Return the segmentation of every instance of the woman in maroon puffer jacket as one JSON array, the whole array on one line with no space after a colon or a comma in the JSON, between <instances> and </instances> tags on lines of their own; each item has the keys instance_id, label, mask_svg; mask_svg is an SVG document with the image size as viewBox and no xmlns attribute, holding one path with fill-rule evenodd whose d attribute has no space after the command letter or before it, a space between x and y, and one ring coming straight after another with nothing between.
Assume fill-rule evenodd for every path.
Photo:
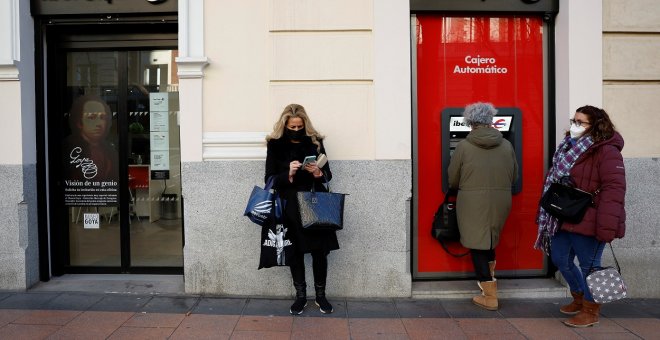
<instances>
[{"instance_id":1,"label":"woman in maroon puffer jacket","mask_svg":"<svg viewBox=\"0 0 660 340\"><path fill-rule=\"evenodd\" d=\"M538 215L539 232L535 247L550 253L551 259L569 285L573 299L571 303L560 308L561 313L574 316L563 323L573 327L587 327L598 323L600 305L595 303L587 287L586 278L591 268L600 266L604 245L616 238L622 238L625 233L625 193L626 189L625 170L621 153L624 143L622 136L616 131L607 113L602 109L591 106L584 106L577 109L571 121L570 129L554 154L552 165L547 175L543 192L547 191L551 183L559 181L562 177L569 176L575 187L595 194L593 207L588 208L582 221L577 223L560 222L540 207ZM579 263L579 269L573 261L577 256Z\"/></svg>"}]
</instances>

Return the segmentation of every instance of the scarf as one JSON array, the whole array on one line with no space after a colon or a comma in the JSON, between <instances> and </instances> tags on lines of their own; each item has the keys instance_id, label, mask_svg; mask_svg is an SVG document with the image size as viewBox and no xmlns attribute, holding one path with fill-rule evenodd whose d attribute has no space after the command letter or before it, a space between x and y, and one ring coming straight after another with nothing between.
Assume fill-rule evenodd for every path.
<instances>
[{"instance_id":1,"label":"scarf","mask_svg":"<svg viewBox=\"0 0 660 340\"><path fill-rule=\"evenodd\" d=\"M547 174L545 180L542 195L547 191L552 183L560 182L562 178L570 175L570 170L581 155L595 143L591 136L585 136L574 142L570 136L566 136L558 146L552 160L552 165ZM560 223L558 219L547 212L539 205L536 222L538 225L538 231L537 238L534 245L534 249L541 249L545 254L550 255L550 242L551 238L559 228Z\"/></svg>"}]
</instances>

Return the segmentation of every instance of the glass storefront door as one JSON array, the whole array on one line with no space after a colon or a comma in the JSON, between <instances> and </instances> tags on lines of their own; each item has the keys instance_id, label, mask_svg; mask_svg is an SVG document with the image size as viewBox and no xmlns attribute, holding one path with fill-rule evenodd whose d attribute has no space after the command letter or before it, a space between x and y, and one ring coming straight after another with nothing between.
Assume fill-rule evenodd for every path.
<instances>
[{"instance_id":1,"label":"glass storefront door","mask_svg":"<svg viewBox=\"0 0 660 340\"><path fill-rule=\"evenodd\" d=\"M174 66L175 51L164 50L160 51L130 51L127 56L128 90L127 106L128 110L128 147L127 160L128 166L129 218L131 222L130 245L130 261L132 266L183 266L180 153L178 114L178 83Z\"/></svg>"},{"instance_id":2,"label":"glass storefront door","mask_svg":"<svg viewBox=\"0 0 660 340\"><path fill-rule=\"evenodd\" d=\"M119 175L118 122L117 98L112 98L107 95L118 90L118 52L90 52L72 52L67 54L66 94L62 101L68 110L63 111L62 128L62 170L63 201L67 214L69 253L69 266L121 266L120 237L119 195L120 181Z\"/></svg>"},{"instance_id":3,"label":"glass storefront door","mask_svg":"<svg viewBox=\"0 0 660 340\"><path fill-rule=\"evenodd\" d=\"M183 271L183 221L182 217L178 110L178 81L174 60L178 51L172 49L130 50L83 50L69 49L59 52L58 59L63 71L56 72L57 95L50 107L61 118L59 123L51 123L51 159L59 158L59 162L51 163L51 179L56 178L57 185L51 196L51 206L63 212L52 216L59 216L51 221L51 230L58 244L55 264L65 272L134 273L174 273Z\"/></svg>"}]
</instances>

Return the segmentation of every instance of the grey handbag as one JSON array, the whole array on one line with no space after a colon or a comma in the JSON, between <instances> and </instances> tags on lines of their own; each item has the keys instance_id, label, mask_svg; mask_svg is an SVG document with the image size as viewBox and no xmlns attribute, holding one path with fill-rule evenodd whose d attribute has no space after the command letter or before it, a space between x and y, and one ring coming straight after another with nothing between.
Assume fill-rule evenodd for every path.
<instances>
[{"instance_id":1,"label":"grey handbag","mask_svg":"<svg viewBox=\"0 0 660 340\"><path fill-rule=\"evenodd\" d=\"M321 192L315 191L313 185L311 191L305 191L297 192L297 199L299 206L300 217L303 229L309 229L339 230L343 229L343 221L344 203L346 194L330 192L329 183L328 184L328 192Z\"/></svg>"},{"instance_id":2,"label":"grey handbag","mask_svg":"<svg viewBox=\"0 0 660 340\"><path fill-rule=\"evenodd\" d=\"M612 249L611 242L609 245L617 268L609 267L592 267L589 275L587 275L586 280L587 284L593 298L596 303L606 303L616 301L625 298L627 294L627 289L620 272L620 267Z\"/></svg>"}]
</instances>

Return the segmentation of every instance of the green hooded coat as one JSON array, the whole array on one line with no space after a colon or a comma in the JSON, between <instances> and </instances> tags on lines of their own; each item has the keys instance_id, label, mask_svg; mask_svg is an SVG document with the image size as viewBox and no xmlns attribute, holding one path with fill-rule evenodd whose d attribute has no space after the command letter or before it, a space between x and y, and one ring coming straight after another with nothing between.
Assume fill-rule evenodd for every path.
<instances>
[{"instance_id":1,"label":"green hooded coat","mask_svg":"<svg viewBox=\"0 0 660 340\"><path fill-rule=\"evenodd\" d=\"M450 161L448 172L449 188L458 189L457 204L457 213L462 245L467 248L485 250L495 248L499 242L500 234L511 208L511 189L518 177L518 166L513 148L510 142L503 138L502 134L494 128L482 126L474 129L469 133L466 139L458 143Z\"/></svg>"}]
</instances>

